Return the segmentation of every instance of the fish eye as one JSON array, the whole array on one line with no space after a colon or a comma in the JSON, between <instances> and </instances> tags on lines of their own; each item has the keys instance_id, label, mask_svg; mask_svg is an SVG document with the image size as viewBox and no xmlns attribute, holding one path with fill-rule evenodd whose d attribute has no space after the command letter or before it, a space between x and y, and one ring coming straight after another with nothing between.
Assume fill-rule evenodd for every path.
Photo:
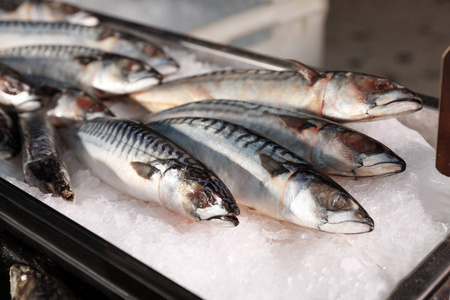
<instances>
[{"instance_id":1,"label":"fish eye","mask_svg":"<svg viewBox=\"0 0 450 300\"><path fill-rule=\"evenodd\" d=\"M388 81L382 80L378 80L380 81L375 82L375 89L379 91L383 91L389 88L390 84Z\"/></svg>"},{"instance_id":2,"label":"fish eye","mask_svg":"<svg viewBox=\"0 0 450 300\"><path fill-rule=\"evenodd\" d=\"M146 68L141 64L140 63L133 61L131 61L127 64L126 69L127 71L131 73L136 73L144 70Z\"/></svg>"},{"instance_id":3,"label":"fish eye","mask_svg":"<svg viewBox=\"0 0 450 300\"><path fill-rule=\"evenodd\" d=\"M162 50L158 49L158 48L151 45L147 45L146 47L145 45L145 50L144 50L147 55L152 56L156 56L161 55L163 54Z\"/></svg>"},{"instance_id":4,"label":"fish eye","mask_svg":"<svg viewBox=\"0 0 450 300\"><path fill-rule=\"evenodd\" d=\"M63 4L61 5L61 9L64 13L68 14L72 14L80 12L81 9L77 7L71 5Z\"/></svg>"},{"instance_id":5,"label":"fish eye","mask_svg":"<svg viewBox=\"0 0 450 300\"><path fill-rule=\"evenodd\" d=\"M344 208L347 204L347 200L343 197L340 195L339 195L333 199L331 206L334 209L340 209Z\"/></svg>"},{"instance_id":6,"label":"fish eye","mask_svg":"<svg viewBox=\"0 0 450 300\"><path fill-rule=\"evenodd\" d=\"M200 189L195 192L192 198L193 198L193 202L196 206L198 208L204 208L212 205L215 201L213 197L209 197L207 192L206 192L202 189Z\"/></svg>"}]
</instances>

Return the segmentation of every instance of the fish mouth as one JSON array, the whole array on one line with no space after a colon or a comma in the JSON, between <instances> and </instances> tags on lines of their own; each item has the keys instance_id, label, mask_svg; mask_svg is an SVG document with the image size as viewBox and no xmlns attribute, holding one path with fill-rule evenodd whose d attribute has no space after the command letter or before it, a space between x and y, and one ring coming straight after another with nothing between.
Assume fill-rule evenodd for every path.
<instances>
[{"instance_id":1,"label":"fish mouth","mask_svg":"<svg viewBox=\"0 0 450 300\"><path fill-rule=\"evenodd\" d=\"M366 113L371 117L380 119L384 117L389 117L393 115L400 115L414 112L419 110L423 108L423 103L421 98L417 96L412 96L399 99L395 99L387 100L382 98L376 100L374 107L368 109Z\"/></svg>"},{"instance_id":2,"label":"fish mouth","mask_svg":"<svg viewBox=\"0 0 450 300\"><path fill-rule=\"evenodd\" d=\"M207 224L216 225L214 226L230 228L231 227L236 227L239 223L239 221L237 217L233 215L228 215L230 216L216 216L201 220L203 222L207 222Z\"/></svg>"},{"instance_id":3,"label":"fish mouth","mask_svg":"<svg viewBox=\"0 0 450 300\"><path fill-rule=\"evenodd\" d=\"M156 61L153 63L151 63L152 67L159 73L163 75L170 75L178 71L179 67L178 63L171 59L163 59L165 60L160 60Z\"/></svg>"},{"instance_id":4,"label":"fish mouth","mask_svg":"<svg viewBox=\"0 0 450 300\"><path fill-rule=\"evenodd\" d=\"M368 178L375 177L388 176L403 172L406 168L406 164L403 160L399 160L396 162L383 162L377 163L370 165L363 165L354 169L353 172L356 178Z\"/></svg>"},{"instance_id":5,"label":"fish mouth","mask_svg":"<svg viewBox=\"0 0 450 300\"><path fill-rule=\"evenodd\" d=\"M374 227L374 221L368 215L365 219L360 221L350 220L334 223L326 223L318 226L318 230L330 233L352 234L356 234L367 233L373 231Z\"/></svg>"},{"instance_id":6,"label":"fish mouth","mask_svg":"<svg viewBox=\"0 0 450 300\"><path fill-rule=\"evenodd\" d=\"M158 74L157 75L153 75L145 77L142 77L135 80L129 82L124 88L123 94L124 93L132 93L141 91L152 87L160 83L162 79L162 75Z\"/></svg>"}]
</instances>

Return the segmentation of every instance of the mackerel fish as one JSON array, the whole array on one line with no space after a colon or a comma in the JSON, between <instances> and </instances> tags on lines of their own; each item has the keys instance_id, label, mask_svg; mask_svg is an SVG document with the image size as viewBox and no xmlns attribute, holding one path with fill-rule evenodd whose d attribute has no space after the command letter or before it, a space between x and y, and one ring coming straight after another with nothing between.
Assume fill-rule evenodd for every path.
<instances>
[{"instance_id":1,"label":"mackerel fish","mask_svg":"<svg viewBox=\"0 0 450 300\"><path fill-rule=\"evenodd\" d=\"M0 1L0 20L7 20L37 21L60 22L66 22L90 26L94 26L99 24L98 18L76 6L69 4L55 1L37 0L22 1L19 0L15 1Z\"/></svg>"},{"instance_id":2,"label":"mackerel fish","mask_svg":"<svg viewBox=\"0 0 450 300\"><path fill-rule=\"evenodd\" d=\"M37 187L42 193L50 193L56 197L60 197L70 202L74 201L75 197L70 184L70 177L64 164L59 157L57 149L56 138L54 129L42 115L37 113L21 113L19 116L19 121L22 138L22 159L24 176L25 182L32 186Z\"/></svg>"},{"instance_id":3,"label":"mackerel fish","mask_svg":"<svg viewBox=\"0 0 450 300\"><path fill-rule=\"evenodd\" d=\"M368 136L354 130L333 122L302 113L285 110L263 105L246 102L229 100L206 100L187 104L144 117L143 122L156 121L169 118L190 117L205 117L223 120L243 126L254 131L291 151L321 171L327 174L355 179L367 178L390 175L405 171L406 163L392 151L381 143Z\"/></svg>"},{"instance_id":4,"label":"mackerel fish","mask_svg":"<svg viewBox=\"0 0 450 300\"><path fill-rule=\"evenodd\" d=\"M352 234L370 232L374 227L373 221L368 214L349 193L331 179L317 170L293 153L277 144L241 126L221 120L206 118L174 118L146 124L176 142L190 152L194 154L223 179L239 203L266 215L302 226L332 233L341 233Z\"/></svg>"},{"instance_id":5,"label":"mackerel fish","mask_svg":"<svg viewBox=\"0 0 450 300\"><path fill-rule=\"evenodd\" d=\"M414 93L399 84L380 77L358 73L341 71L320 73L296 62L296 70L283 71L261 70L231 70L219 71L170 81L141 92L133 93L130 97L136 100L152 112L156 112L193 101L216 99L226 99L253 102L290 110L304 112L328 119L340 122L346 122L362 120L376 120L395 116L420 110L422 106L422 100Z\"/></svg>"},{"instance_id":6,"label":"mackerel fish","mask_svg":"<svg viewBox=\"0 0 450 300\"><path fill-rule=\"evenodd\" d=\"M55 44L56 40L58 44L71 45L77 45L101 49L101 50L141 60L147 63L157 70L160 74L167 75L173 73L178 70L179 67L175 60L166 54L162 48L146 39L136 36L132 34L100 25L93 27L67 23L37 22L9 21L0 21L0 36L2 40L1 48L15 47L29 45L34 45Z\"/></svg>"},{"instance_id":7,"label":"mackerel fish","mask_svg":"<svg viewBox=\"0 0 450 300\"><path fill-rule=\"evenodd\" d=\"M172 211L191 220L204 222L220 226L231 227L239 225L238 219L239 209L231 193L222 181L203 164L180 147L146 126L135 121L105 117L77 123L59 129L62 137L74 152L76 156L100 178L118 190L133 197L147 201L155 202Z\"/></svg>"},{"instance_id":8,"label":"mackerel fish","mask_svg":"<svg viewBox=\"0 0 450 300\"><path fill-rule=\"evenodd\" d=\"M144 62L123 56L106 52L96 49L79 46L57 45L37 45L3 49L0 49L0 61L24 74L41 76L50 78L67 83L74 86L88 90L89 92L101 94L124 94L140 90L159 83L163 77L160 74Z\"/></svg>"}]
</instances>

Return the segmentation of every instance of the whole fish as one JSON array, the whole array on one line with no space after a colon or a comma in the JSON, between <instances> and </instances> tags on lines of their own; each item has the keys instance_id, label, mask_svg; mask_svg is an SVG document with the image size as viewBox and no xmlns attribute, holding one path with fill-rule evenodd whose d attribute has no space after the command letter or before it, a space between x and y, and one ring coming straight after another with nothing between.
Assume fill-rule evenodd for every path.
<instances>
[{"instance_id":1,"label":"whole fish","mask_svg":"<svg viewBox=\"0 0 450 300\"><path fill-rule=\"evenodd\" d=\"M332 175L346 177L354 179L390 175L404 171L406 166L405 162L386 146L364 134L330 121L305 114L247 102L228 100L207 100L186 104L145 117L143 122L148 122L171 118L188 117L205 117L223 120L244 126L277 143L291 151L323 172Z\"/></svg>"},{"instance_id":2,"label":"whole fish","mask_svg":"<svg viewBox=\"0 0 450 300\"><path fill-rule=\"evenodd\" d=\"M70 177L63 162L60 160L57 149L55 132L53 127L46 121L44 117L37 113L21 113L19 116L19 122L22 135L23 169L25 182L27 182L30 186L34 186L44 193L51 193L57 197L61 197L65 200L70 201L74 201L75 197L70 185Z\"/></svg>"},{"instance_id":3,"label":"whole fish","mask_svg":"<svg viewBox=\"0 0 450 300\"><path fill-rule=\"evenodd\" d=\"M224 121L207 118L176 118L149 123L149 126L176 142L188 151L193 153L222 178L239 203L272 217L306 227L313 228L326 232L351 234L369 232L373 230L373 221L366 212L351 195L330 178L317 171L309 164L290 151L271 141L241 126Z\"/></svg>"},{"instance_id":4,"label":"whole fish","mask_svg":"<svg viewBox=\"0 0 450 300\"><path fill-rule=\"evenodd\" d=\"M0 63L0 105L5 106L15 111L20 112L33 111L42 107L45 103L42 91L33 83L21 74L7 65Z\"/></svg>"},{"instance_id":5,"label":"whole fish","mask_svg":"<svg viewBox=\"0 0 450 300\"><path fill-rule=\"evenodd\" d=\"M10 288L11 300L46 300L50 299L59 300L63 300L78 299L63 283L52 276L44 272L25 265L16 264L11 266L9 274L10 276Z\"/></svg>"},{"instance_id":6,"label":"whole fish","mask_svg":"<svg viewBox=\"0 0 450 300\"><path fill-rule=\"evenodd\" d=\"M89 26L94 26L99 24L98 18L74 5L55 1L35 0L25 1L16 0L12 1L0 1L0 20L7 20L38 21L60 22L64 21L67 22Z\"/></svg>"},{"instance_id":7,"label":"whole fish","mask_svg":"<svg viewBox=\"0 0 450 300\"><path fill-rule=\"evenodd\" d=\"M99 118L89 121L80 122L61 128L61 135L74 152L78 158L103 180L124 193L143 200L155 202L180 215L195 221L202 221L223 226L237 226L239 210L232 195L222 181L204 165L180 147L141 123L129 120L110 118Z\"/></svg>"},{"instance_id":8,"label":"whole fish","mask_svg":"<svg viewBox=\"0 0 450 300\"><path fill-rule=\"evenodd\" d=\"M134 59L115 54L109 53L96 49L79 46L57 45L37 45L35 46L27 46L12 48L0 49L0 61L25 74L36 75L47 77L67 83L74 86L87 89L88 91L113 94L124 94L143 89L161 82L162 76L145 63Z\"/></svg>"},{"instance_id":9,"label":"whole fish","mask_svg":"<svg viewBox=\"0 0 450 300\"><path fill-rule=\"evenodd\" d=\"M20 150L20 137L17 124L13 118L11 117L9 113L0 107L0 159L9 159L17 155Z\"/></svg>"},{"instance_id":10,"label":"whole fish","mask_svg":"<svg viewBox=\"0 0 450 300\"><path fill-rule=\"evenodd\" d=\"M179 68L177 63L164 52L162 48L149 41L134 35L100 25L93 27L67 23L35 22L11 21L0 21L0 36L2 40L0 47L4 48L31 45L55 44L55 40L58 44L77 45L101 49L101 50L126 56L141 60L149 64L153 67L160 73L164 75L170 74L174 72Z\"/></svg>"},{"instance_id":11,"label":"whole fish","mask_svg":"<svg viewBox=\"0 0 450 300\"><path fill-rule=\"evenodd\" d=\"M395 116L419 110L422 106L422 101L417 95L398 84L383 78L354 72L333 72L319 73L297 62L297 70L287 71L257 70L226 70L170 81L143 91L132 94L131 98L137 100L149 110L155 112L190 102L211 99L228 99L245 101L268 105L295 111L302 111L332 120L342 122L362 120L373 120Z\"/></svg>"}]
</instances>

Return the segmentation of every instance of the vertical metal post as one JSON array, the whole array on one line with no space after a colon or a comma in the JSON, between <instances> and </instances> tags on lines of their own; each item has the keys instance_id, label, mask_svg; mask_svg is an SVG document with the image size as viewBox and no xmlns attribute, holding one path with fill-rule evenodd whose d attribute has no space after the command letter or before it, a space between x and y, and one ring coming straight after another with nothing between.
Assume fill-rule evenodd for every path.
<instances>
[{"instance_id":1,"label":"vertical metal post","mask_svg":"<svg viewBox=\"0 0 450 300\"><path fill-rule=\"evenodd\" d=\"M439 114L438 137L437 145L436 168L443 174L450 177L450 46L444 53L442 58L441 81L441 91L439 105Z\"/></svg>"}]
</instances>

